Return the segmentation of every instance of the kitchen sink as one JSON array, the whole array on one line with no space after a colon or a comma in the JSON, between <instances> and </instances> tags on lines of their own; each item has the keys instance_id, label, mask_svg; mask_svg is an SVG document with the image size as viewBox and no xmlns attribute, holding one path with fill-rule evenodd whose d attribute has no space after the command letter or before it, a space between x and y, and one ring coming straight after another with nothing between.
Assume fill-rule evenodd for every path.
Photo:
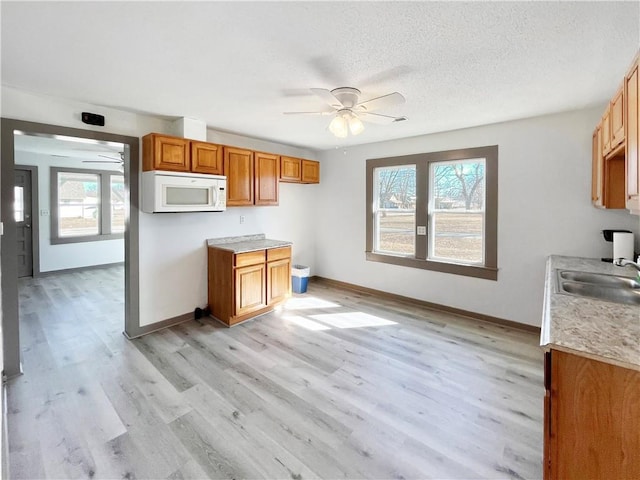
<instances>
[{"instance_id":1,"label":"kitchen sink","mask_svg":"<svg viewBox=\"0 0 640 480\"><path fill-rule=\"evenodd\" d=\"M558 289L559 293L588 297L618 303L633 305L640 305L640 282L632 278L621 276L596 273L562 270L558 270L557 281Z\"/></svg>"}]
</instances>

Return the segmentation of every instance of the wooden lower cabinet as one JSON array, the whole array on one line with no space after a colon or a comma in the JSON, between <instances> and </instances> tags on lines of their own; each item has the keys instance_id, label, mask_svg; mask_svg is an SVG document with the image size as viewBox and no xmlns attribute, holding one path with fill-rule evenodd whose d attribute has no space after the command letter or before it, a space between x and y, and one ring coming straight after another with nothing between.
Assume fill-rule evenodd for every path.
<instances>
[{"instance_id":1,"label":"wooden lower cabinet","mask_svg":"<svg viewBox=\"0 0 640 480\"><path fill-rule=\"evenodd\" d=\"M543 468L545 480L586 479L640 479L640 371L617 366L577 355L551 349L545 355L545 386L546 390L544 410L544 461Z\"/></svg>"},{"instance_id":2,"label":"wooden lower cabinet","mask_svg":"<svg viewBox=\"0 0 640 480\"><path fill-rule=\"evenodd\" d=\"M276 248L267 250L267 282L266 286L267 296L267 305L276 305L286 300L291 294L291 247L284 247L282 248Z\"/></svg>"},{"instance_id":3,"label":"wooden lower cabinet","mask_svg":"<svg viewBox=\"0 0 640 480\"><path fill-rule=\"evenodd\" d=\"M265 283L265 266L263 262L262 264L236 268L235 271L235 303L234 314L238 317L262 308L266 306Z\"/></svg>"},{"instance_id":4,"label":"wooden lower cabinet","mask_svg":"<svg viewBox=\"0 0 640 480\"><path fill-rule=\"evenodd\" d=\"M229 326L249 319L272 310L276 306L291 296L291 246L236 254L228 250L212 247L208 247L208 303L213 316Z\"/></svg>"}]
</instances>

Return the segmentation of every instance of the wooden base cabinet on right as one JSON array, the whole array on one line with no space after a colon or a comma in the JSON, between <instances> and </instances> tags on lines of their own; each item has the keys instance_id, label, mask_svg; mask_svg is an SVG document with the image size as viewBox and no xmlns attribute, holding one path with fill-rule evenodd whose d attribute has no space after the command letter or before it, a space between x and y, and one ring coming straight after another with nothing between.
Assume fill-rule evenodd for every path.
<instances>
[{"instance_id":1,"label":"wooden base cabinet on right","mask_svg":"<svg viewBox=\"0 0 640 480\"><path fill-rule=\"evenodd\" d=\"M640 371L622 367L580 356L552 349L545 353L544 454L544 480L591 479L640 479Z\"/></svg>"}]
</instances>

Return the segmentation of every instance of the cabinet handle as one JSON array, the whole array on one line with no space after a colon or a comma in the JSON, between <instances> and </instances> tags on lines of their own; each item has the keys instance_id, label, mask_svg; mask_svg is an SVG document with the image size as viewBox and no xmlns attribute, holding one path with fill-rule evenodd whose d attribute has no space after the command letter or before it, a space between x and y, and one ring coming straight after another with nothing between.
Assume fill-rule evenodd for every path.
<instances>
[{"instance_id":1,"label":"cabinet handle","mask_svg":"<svg viewBox=\"0 0 640 480\"><path fill-rule=\"evenodd\" d=\"M549 390L550 392L551 386L551 352L545 352L544 361L544 386L545 390Z\"/></svg>"}]
</instances>

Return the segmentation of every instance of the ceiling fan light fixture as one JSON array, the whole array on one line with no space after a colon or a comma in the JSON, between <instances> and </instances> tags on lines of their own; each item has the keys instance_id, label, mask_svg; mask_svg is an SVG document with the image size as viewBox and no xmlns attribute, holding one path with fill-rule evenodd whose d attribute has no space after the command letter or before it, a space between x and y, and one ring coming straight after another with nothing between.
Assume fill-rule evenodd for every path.
<instances>
[{"instance_id":1,"label":"ceiling fan light fixture","mask_svg":"<svg viewBox=\"0 0 640 480\"><path fill-rule=\"evenodd\" d=\"M329 126L329 131L339 138L347 138L348 134L347 120L345 118L342 114L338 114L331 122Z\"/></svg>"},{"instance_id":2,"label":"ceiling fan light fixture","mask_svg":"<svg viewBox=\"0 0 640 480\"><path fill-rule=\"evenodd\" d=\"M362 122L355 114L351 114L349 119L348 121L350 133L355 136L356 135L360 134L364 130L364 126Z\"/></svg>"}]
</instances>

